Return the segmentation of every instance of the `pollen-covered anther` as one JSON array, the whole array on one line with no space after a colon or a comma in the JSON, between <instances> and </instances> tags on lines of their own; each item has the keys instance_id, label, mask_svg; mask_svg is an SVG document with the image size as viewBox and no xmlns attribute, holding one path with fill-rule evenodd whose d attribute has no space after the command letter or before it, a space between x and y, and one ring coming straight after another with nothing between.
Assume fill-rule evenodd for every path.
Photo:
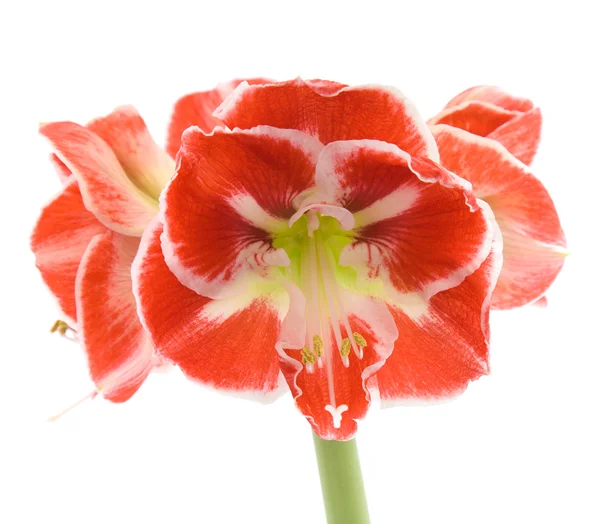
<instances>
[{"instance_id":1,"label":"pollen-covered anther","mask_svg":"<svg viewBox=\"0 0 600 524\"><path fill-rule=\"evenodd\" d=\"M341 343L339 350L341 357L343 363L345 367L349 367L350 364L349 355L352 349L351 341L347 338L344 338Z\"/></svg>"},{"instance_id":2,"label":"pollen-covered anther","mask_svg":"<svg viewBox=\"0 0 600 524\"><path fill-rule=\"evenodd\" d=\"M351 344L349 339L345 337L342 341L341 347L340 348L340 352L343 357L347 357L350 353L351 351Z\"/></svg>"},{"instance_id":3,"label":"pollen-covered anther","mask_svg":"<svg viewBox=\"0 0 600 524\"><path fill-rule=\"evenodd\" d=\"M56 320L49 332L53 333L57 332L62 336L70 340L77 341L77 331L70 326L64 321L59 319L60 320Z\"/></svg>"},{"instance_id":4,"label":"pollen-covered anther","mask_svg":"<svg viewBox=\"0 0 600 524\"><path fill-rule=\"evenodd\" d=\"M57 332L62 335L64 335L69 328L68 324L62 320L58 319L60 320L56 320L50 330L51 333Z\"/></svg>"},{"instance_id":5,"label":"pollen-covered anther","mask_svg":"<svg viewBox=\"0 0 600 524\"><path fill-rule=\"evenodd\" d=\"M317 357L321 357L323 353L323 341L320 335L314 335L313 338L313 345L314 351Z\"/></svg>"},{"instance_id":6,"label":"pollen-covered anther","mask_svg":"<svg viewBox=\"0 0 600 524\"><path fill-rule=\"evenodd\" d=\"M314 369L314 365L317 361L317 357L308 347L304 347L301 351L302 362L306 367L308 372L311 373Z\"/></svg>"},{"instance_id":7,"label":"pollen-covered anther","mask_svg":"<svg viewBox=\"0 0 600 524\"><path fill-rule=\"evenodd\" d=\"M363 348L367 347L367 343L365 339L360 333L354 331L353 336L354 340L359 347Z\"/></svg>"}]
</instances>

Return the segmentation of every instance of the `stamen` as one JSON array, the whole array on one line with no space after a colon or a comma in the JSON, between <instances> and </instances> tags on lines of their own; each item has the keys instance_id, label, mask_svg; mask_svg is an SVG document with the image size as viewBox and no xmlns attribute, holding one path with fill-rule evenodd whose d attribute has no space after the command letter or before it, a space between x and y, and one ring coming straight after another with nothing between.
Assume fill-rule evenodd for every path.
<instances>
[{"instance_id":1,"label":"stamen","mask_svg":"<svg viewBox=\"0 0 600 524\"><path fill-rule=\"evenodd\" d=\"M309 363L314 364L316 361L316 357L312 351L307 347L305 347L301 350L302 360L303 358L303 363Z\"/></svg>"},{"instance_id":2,"label":"stamen","mask_svg":"<svg viewBox=\"0 0 600 524\"><path fill-rule=\"evenodd\" d=\"M321 305L319 290L319 282L317 268L317 259L315 243L313 239L310 239L308 249L308 263L305 265L309 274L307 280L310 280L310 301L307 302L309 311L306 316L311 321L307 323L307 339L312 332L313 334L312 342L313 348L313 352L318 356L317 363L319 368L323 368L323 349L322 328L320 315Z\"/></svg>"},{"instance_id":3,"label":"stamen","mask_svg":"<svg viewBox=\"0 0 600 524\"><path fill-rule=\"evenodd\" d=\"M302 254L301 275L303 291L305 294L307 304L313 304L317 286L311 281L315 279L311 273L311 268L313 264L311 262L310 250L304 249ZM315 317L306 311L305 314L306 323L305 346L301 352L302 363L306 366L307 372L312 373L314 370L314 355L318 351L310 351L311 344L310 333L314 333L315 327ZM317 360L319 367L321 367L321 360L319 357ZM314 349L314 341L312 344ZM309 356L307 352L311 352ZM313 360L312 364L309 360Z\"/></svg>"},{"instance_id":4,"label":"stamen","mask_svg":"<svg viewBox=\"0 0 600 524\"><path fill-rule=\"evenodd\" d=\"M367 343L365 339L360 333L354 331L353 336L353 337L356 343L359 347L363 348L367 347Z\"/></svg>"},{"instance_id":5,"label":"stamen","mask_svg":"<svg viewBox=\"0 0 600 524\"><path fill-rule=\"evenodd\" d=\"M77 342L77 331L70 326L64 321L59 319L60 320L56 320L50 330L50 333L59 333L63 337L67 339L72 341Z\"/></svg>"},{"instance_id":6,"label":"stamen","mask_svg":"<svg viewBox=\"0 0 600 524\"><path fill-rule=\"evenodd\" d=\"M323 353L323 341L320 335L314 335L312 340L313 344L313 350L317 357L317 364L319 368L323 368L323 361L322 357Z\"/></svg>"},{"instance_id":7,"label":"stamen","mask_svg":"<svg viewBox=\"0 0 600 524\"><path fill-rule=\"evenodd\" d=\"M313 346L315 353L318 357L322 356L323 345L323 341L320 335L314 335L313 338Z\"/></svg>"},{"instance_id":8,"label":"stamen","mask_svg":"<svg viewBox=\"0 0 600 524\"><path fill-rule=\"evenodd\" d=\"M325 297L331 325L338 348L341 349L342 345L342 337L339 325L340 321L337 314L338 312L335 301L335 293L337 292L335 276L329 262L327 255L323 246L319 243L317 252L321 269L321 275L325 291ZM349 361L343 359L344 366L348 367Z\"/></svg>"},{"instance_id":9,"label":"stamen","mask_svg":"<svg viewBox=\"0 0 600 524\"><path fill-rule=\"evenodd\" d=\"M334 384L332 356L332 350L330 342L330 337L328 334L323 340L324 344L323 359L324 357L325 367L326 371L330 402L332 406L336 406L336 402ZM320 317L319 320L321 334L323 329L322 323L322 319Z\"/></svg>"},{"instance_id":10,"label":"stamen","mask_svg":"<svg viewBox=\"0 0 600 524\"><path fill-rule=\"evenodd\" d=\"M333 293L334 303L351 345L358 359L363 359L363 353L362 348L359 347L355 341L353 336L348 317L343 306L338 287L337 285L332 285ZM335 262L332 254L328 251L323 255L327 258L333 269ZM333 282L335 282L335 271L332 269L331 273L333 277Z\"/></svg>"},{"instance_id":11,"label":"stamen","mask_svg":"<svg viewBox=\"0 0 600 524\"><path fill-rule=\"evenodd\" d=\"M48 418L46 422L55 422L63 416L87 400L91 400L95 398L98 394L100 390L95 390L79 400L59 413L55 415Z\"/></svg>"},{"instance_id":12,"label":"stamen","mask_svg":"<svg viewBox=\"0 0 600 524\"><path fill-rule=\"evenodd\" d=\"M349 339L345 337L342 341L341 347L339 349L342 359L342 361L345 367L349 367L350 363L349 357L348 357L351 351L351 344Z\"/></svg>"},{"instance_id":13,"label":"stamen","mask_svg":"<svg viewBox=\"0 0 600 524\"><path fill-rule=\"evenodd\" d=\"M351 345L350 342L348 338L344 338L342 342L342 344L340 350L341 355L347 357L350 353L351 349Z\"/></svg>"}]
</instances>

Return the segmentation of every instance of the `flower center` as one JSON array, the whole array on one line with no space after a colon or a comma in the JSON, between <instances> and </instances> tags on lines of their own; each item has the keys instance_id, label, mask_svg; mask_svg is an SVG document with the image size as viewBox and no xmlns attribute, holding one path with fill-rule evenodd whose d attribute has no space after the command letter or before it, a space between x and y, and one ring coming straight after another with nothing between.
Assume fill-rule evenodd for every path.
<instances>
[{"instance_id":1,"label":"flower center","mask_svg":"<svg viewBox=\"0 0 600 524\"><path fill-rule=\"evenodd\" d=\"M305 317L306 323L305 344L301 350L301 359L307 373L324 373L328 388L329 404L324 407L332 415L335 427L340 427L342 414L349 408L345 405L337 405L334 383L334 359L339 358L345 367L351 366L351 352L358 359L362 359L367 343L363 335L352 329L350 320L343 303L340 282L353 270L338 266L339 252L351 241L352 232L344 231L335 218L321 215L312 210L292 225L288 232L276 239L273 245L285 249L291 263L289 270L292 278L304 294L306 302Z\"/></svg>"}]
</instances>

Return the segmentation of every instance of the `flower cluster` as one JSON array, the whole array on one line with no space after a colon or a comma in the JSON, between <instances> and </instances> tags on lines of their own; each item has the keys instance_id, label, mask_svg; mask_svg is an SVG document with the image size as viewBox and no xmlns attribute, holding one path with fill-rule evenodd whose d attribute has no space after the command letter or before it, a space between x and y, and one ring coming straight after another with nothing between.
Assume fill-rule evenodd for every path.
<instances>
[{"instance_id":1,"label":"flower cluster","mask_svg":"<svg viewBox=\"0 0 600 524\"><path fill-rule=\"evenodd\" d=\"M53 161L65 186L43 211L31 238L36 264L87 354L92 379L104 397L119 403L131 397L154 367L175 363L188 377L222 390L266 401L289 388L299 408L322 439L352 439L376 392L385 405L408 399L436 400L462 392L471 381L489 372L489 308L511 308L541 300L563 265L566 243L553 203L540 181L528 169L540 139L541 115L531 102L491 87L475 87L456 96L441 113L426 122L400 91L380 86L352 87L322 80L280 82L257 79L227 83L212 91L187 95L175 104L165 151L155 144L138 112L127 106L83 126L68 121L43 125L40 132L53 144Z\"/></svg>"}]
</instances>

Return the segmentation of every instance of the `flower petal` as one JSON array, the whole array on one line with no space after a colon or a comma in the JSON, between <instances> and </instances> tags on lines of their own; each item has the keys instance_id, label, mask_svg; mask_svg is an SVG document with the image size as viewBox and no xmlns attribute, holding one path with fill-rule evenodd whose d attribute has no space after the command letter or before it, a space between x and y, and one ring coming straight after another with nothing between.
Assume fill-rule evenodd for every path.
<instances>
[{"instance_id":1,"label":"flower petal","mask_svg":"<svg viewBox=\"0 0 600 524\"><path fill-rule=\"evenodd\" d=\"M345 366L336 347L336 337L333 329L328 330L329 340L324 336L324 343L322 366L315 364L310 367L303 365L301 353L298 349L302 346L304 341L295 337L295 344L285 343L278 345L281 362L281 368L299 408L309 421L317 435L324 439L347 440L353 438L358 428L357 421L364 418L370 405L371 399L366 383L381 367L389 356L398 333L392 317L383 301L363 296L346 290L342 290L341 299L353 330L361 334L367 342L362 360L352 353L348 355L349 365ZM291 315L300 308L304 312L304 304L299 308L290 306ZM344 326L340 322L340 331L344 333Z\"/></svg>"},{"instance_id":2,"label":"flower petal","mask_svg":"<svg viewBox=\"0 0 600 524\"><path fill-rule=\"evenodd\" d=\"M356 221L353 242L344 248L340 257L340 264L357 268L365 278L382 278L389 288L390 296L420 293L427 297L456 285L478 268L488 255L492 240L491 216L484 210L479 209L469 184L428 159L411 157L393 145L375 141L363 140L332 143L323 150L317 168L317 193L352 212Z\"/></svg>"},{"instance_id":3,"label":"flower petal","mask_svg":"<svg viewBox=\"0 0 600 524\"><path fill-rule=\"evenodd\" d=\"M72 177L60 192L43 210L34 229L31 240L31 248L36 258L36 265L49 288L56 298L62 311L74 324L77 320L75 297L75 279L81 259L90 241L97 235L107 230L85 207L76 180Z\"/></svg>"},{"instance_id":4,"label":"flower petal","mask_svg":"<svg viewBox=\"0 0 600 524\"><path fill-rule=\"evenodd\" d=\"M152 138L144 121L135 108L131 106L121 106L108 115L91 121L86 127L107 143L113 151L130 180L143 192L157 200L163 188L175 172L175 164L168 154L159 147Z\"/></svg>"},{"instance_id":5,"label":"flower petal","mask_svg":"<svg viewBox=\"0 0 600 524\"><path fill-rule=\"evenodd\" d=\"M539 108L534 108L526 112L505 109L487 102L473 100L450 106L428 121L429 125L444 124L459 128L483 137L491 138L499 142L521 161L527 164L531 163L537 151L541 136L542 116Z\"/></svg>"},{"instance_id":6,"label":"flower petal","mask_svg":"<svg viewBox=\"0 0 600 524\"><path fill-rule=\"evenodd\" d=\"M510 111L486 102L474 101L468 101L458 105L452 106L447 108L428 121L429 125L441 124L445 124L460 128L480 136L486 136L522 113L515 111Z\"/></svg>"},{"instance_id":7,"label":"flower petal","mask_svg":"<svg viewBox=\"0 0 600 524\"><path fill-rule=\"evenodd\" d=\"M280 324L280 316L272 300L253 297L239 297L223 300L213 300L199 295L181 284L171 272L165 263L160 244L162 225L156 220L144 234L132 272L140 316L149 333L158 353L179 366L187 376L219 389L235 393L252 393L256 398L264 400L278 388L279 365L275 346Z\"/></svg>"},{"instance_id":8,"label":"flower petal","mask_svg":"<svg viewBox=\"0 0 600 524\"><path fill-rule=\"evenodd\" d=\"M526 167L494 140L483 138L449 126L439 125L432 128L440 149L442 165L451 170L472 183L477 196L486 200L491 207L502 232L504 243L504 264L493 299L493 308L506 309L520 306L540 298L552 283L562 268L566 253L566 240L553 202L544 186Z\"/></svg>"},{"instance_id":9,"label":"flower petal","mask_svg":"<svg viewBox=\"0 0 600 524\"><path fill-rule=\"evenodd\" d=\"M184 133L177 174L165 191L161 204L165 227L163 234L163 250L168 265L182 283L200 294L214 298L223 298L243 293L247 286L247 277L264 274L271 265L285 266L290 262L283 249L272 248L270 233L287 226L287 221L295 213L294 200L314 184L314 169L321 146L314 138L294 130L280 130L263 125L250 131L228 131L218 128L208 137L198 129L190 129Z\"/></svg>"},{"instance_id":10,"label":"flower petal","mask_svg":"<svg viewBox=\"0 0 600 524\"><path fill-rule=\"evenodd\" d=\"M413 156L428 156L436 161L438 157L434 141L427 127L410 101L401 93L393 88L378 86L349 87L319 80L307 81L297 79L292 81L255 86L242 83L213 114L221 119L230 127L250 128L263 124L281 128L297 129L315 136L324 144L338 140L375 139L395 144Z\"/></svg>"},{"instance_id":11,"label":"flower petal","mask_svg":"<svg viewBox=\"0 0 600 524\"><path fill-rule=\"evenodd\" d=\"M114 402L127 401L139 388L152 368L154 353L152 345L138 318L135 300L132 290L131 266L139 245L139 238L124 236L111 231L94 237L84 255L77 275L76 291L81 341L87 353L91 377L105 397Z\"/></svg>"},{"instance_id":12,"label":"flower petal","mask_svg":"<svg viewBox=\"0 0 600 524\"><path fill-rule=\"evenodd\" d=\"M224 125L222 121L212 115L215 110L234 90L243 80L237 79L230 82L221 84L212 90L188 94L178 100L175 104L169 125L166 150L174 159L180 147L182 134L188 127L198 126L206 133L210 133L215 127ZM250 85L271 83L270 80L262 78L253 78L245 81Z\"/></svg>"},{"instance_id":13,"label":"flower petal","mask_svg":"<svg viewBox=\"0 0 600 524\"><path fill-rule=\"evenodd\" d=\"M495 105L510 111L518 111L523 112L530 111L534 106L533 102L527 98L513 96L496 86L483 85L472 87L462 92L447 103L446 108L459 105L469 101L477 101L484 102Z\"/></svg>"},{"instance_id":14,"label":"flower petal","mask_svg":"<svg viewBox=\"0 0 600 524\"><path fill-rule=\"evenodd\" d=\"M393 352L376 376L383 406L404 400L437 400L461 393L470 382L489 372L489 314L491 297L502 263L502 246L501 237L497 229L491 253L479 269L458 286L433 296L429 302L422 302L420 307L413 303L391 308L399 333Z\"/></svg>"},{"instance_id":15,"label":"flower petal","mask_svg":"<svg viewBox=\"0 0 600 524\"><path fill-rule=\"evenodd\" d=\"M136 187L128 177L109 145L97 135L88 129L72 122L55 122L40 127L40 133L50 141L58 157L77 178L83 199L87 208L106 226L120 233L140 236L146 225L156 213L157 207L155 201Z\"/></svg>"},{"instance_id":16,"label":"flower petal","mask_svg":"<svg viewBox=\"0 0 600 524\"><path fill-rule=\"evenodd\" d=\"M488 135L488 137L497 141L502 145L517 158L527 165L531 164L537 151L541 137L542 117L540 108L535 108L516 117L512 120L504 124Z\"/></svg>"},{"instance_id":17,"label":"flower petal","mask_svg":"<svg viewBox=\"0 0 600 524\"><path fill-rule=\"evenodd\" d=\"M61 182L64 186L72 174L68 167L53 153L50 156L50 160Z\"/></svg>"}]
</instances>

